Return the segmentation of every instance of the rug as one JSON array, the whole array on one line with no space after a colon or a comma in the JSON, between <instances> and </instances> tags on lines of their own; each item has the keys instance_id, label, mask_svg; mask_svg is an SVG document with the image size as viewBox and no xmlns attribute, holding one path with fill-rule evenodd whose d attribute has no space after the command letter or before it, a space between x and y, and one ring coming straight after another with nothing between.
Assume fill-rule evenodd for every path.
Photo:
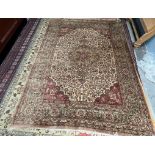
<instances>
[{"instance_id":1,"label":"rug","mask_svg":"<svg viewBox=\"0 0 155 155\"><path fill-rule=\"evenodd\" d=\"M0 115L0 131L1 135L153 135L153 128L148 108L144 98L142 90L132 59L128 42L124 21L117 19L42 19L39 23L20 63L17 68L9 86L5 93L1 102Z\"/></svg>"}]
</instances>

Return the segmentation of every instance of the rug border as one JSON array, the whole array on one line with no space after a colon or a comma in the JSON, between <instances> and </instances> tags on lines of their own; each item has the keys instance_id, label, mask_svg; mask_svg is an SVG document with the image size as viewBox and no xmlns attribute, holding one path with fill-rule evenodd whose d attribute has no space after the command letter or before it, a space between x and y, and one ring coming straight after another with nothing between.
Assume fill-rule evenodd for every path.
<instances>
[{"instance_id":1,"label":"rug border","mask_svg":"<svg viewBox=\"0 0 155 155\"><path fill-rule=\"evenodd\" d=\"M127 26L126 19L122 19L124 29L125 33L125 37L127 41L127 43L130 53L131 58L133 62L133 67L139 83L140 87L144 100L145 103L148 111L149 113L151 123L153 128L154 133L155 135L155 124L151 109L149 104L149 100L147 96L146 95L145 91L144 90L142 81L140 77L140 75L138 71L138 67L136 63L136 59L134 53L134 48L130 35L129 31Z\"/></svg>"}]
</instances>

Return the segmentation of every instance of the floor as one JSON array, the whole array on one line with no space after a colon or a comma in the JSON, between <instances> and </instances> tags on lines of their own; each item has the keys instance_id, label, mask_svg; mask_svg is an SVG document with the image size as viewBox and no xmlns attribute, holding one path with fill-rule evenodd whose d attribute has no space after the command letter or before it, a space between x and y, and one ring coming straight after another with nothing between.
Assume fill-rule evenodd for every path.
<instances>
[{"instance_id":1,"label":"floor","mask_svg":"<svg viewBox=\"0 0 155 155\"><path fill-rule=\"evenodd\" d=\"M4 38L4 40L3 44L6 43L8 43L4 46L6 47L0 52L0 65L1 65L5 58L8 54L10 51L12 47L15 43L17 39L20 35L21 32L25 26L27 22L26 18L25 20L24 18L22 22L21 20L21 24L17 24L17 26L15 26L14 30L15 30L13 33L11 29L10 32L11 30L11 35L12 35L10 40L6 42ZM8 20L8 23L7 22L5 23L6 25L9 24L9 22L12 22L12 20ZM1 27L0 31L2 32L4 31ZM8 32L10 33L9 30Z\"/></svg>"},{"instance_id":2,"label":"floor","mask_svg":"<svg viewBox=\"0 0 155 155\"><path fill-rule=\"evenodd\" d=\"M142 83L144 87L145 95L146 95L150 105L150 110L152 114L154 121L155 119L155 37L153 37L153 38L146 42L143 46L139 48L135 48L134 52L135 54L136 59L139 73L142 81ZM134 38L133 33L129 24L127 22L130 33L130 35L133 42L134 40Z\"/></svg>"}]
</instances>

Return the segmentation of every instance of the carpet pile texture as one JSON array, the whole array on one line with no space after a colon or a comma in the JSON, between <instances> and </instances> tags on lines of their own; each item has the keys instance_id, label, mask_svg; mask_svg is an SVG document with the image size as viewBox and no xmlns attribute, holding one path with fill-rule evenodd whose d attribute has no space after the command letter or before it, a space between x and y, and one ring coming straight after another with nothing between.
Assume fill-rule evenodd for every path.
<instances>
[{"instance_id":1,"label":"carpet pile texture","mask_svg":"<svg viewBox=\"0 0 155 155\"><path fill-rule=\"evenodd\" d=\"M30 38L29 42L27 41L26 45L21 46L17 51L23 50L24 52L21 59L18 54L18 59L15 58L10 66L15 71L4 73L0 89L2 93L0 108L0 134L3 135L153 135L153 129L149 113L132 59L125 28L125 24L122 20L116 19L43 19L35 24L35 28L31 29L36 32L25 35L24 39ZM7 89L2 89L10 77L13 72L13 75Z\"/></svg>"}]
</instances>

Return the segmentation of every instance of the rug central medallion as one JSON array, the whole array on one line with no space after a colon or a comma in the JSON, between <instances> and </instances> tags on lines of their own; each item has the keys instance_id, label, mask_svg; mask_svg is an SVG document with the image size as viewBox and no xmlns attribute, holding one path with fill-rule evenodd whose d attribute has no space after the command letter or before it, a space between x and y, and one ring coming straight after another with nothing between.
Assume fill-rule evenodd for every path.
<instances>
[{"instance_id":1,"label":"rug central medallion","mask_svg":"<svg viewBox=\"0 0 155 155\"><path fill-rule=\"evenodd\" d=\"M106 39L103 35L92 29L76 29L65 35L60 37L56 46L54 53L54 55L51 66L51 72L50 76L57 84L62 86L62 89L65 94L68 95L71 101L81 101L94 102L96 98L100 96L101 94L105 93L106 89L104 88L109 88L116 83L117 83L116 74L115 59L114 59L112 47L110 45L110 40ZM109 60L110 57L110 62Z\"/></svg>"}]
</instances>

